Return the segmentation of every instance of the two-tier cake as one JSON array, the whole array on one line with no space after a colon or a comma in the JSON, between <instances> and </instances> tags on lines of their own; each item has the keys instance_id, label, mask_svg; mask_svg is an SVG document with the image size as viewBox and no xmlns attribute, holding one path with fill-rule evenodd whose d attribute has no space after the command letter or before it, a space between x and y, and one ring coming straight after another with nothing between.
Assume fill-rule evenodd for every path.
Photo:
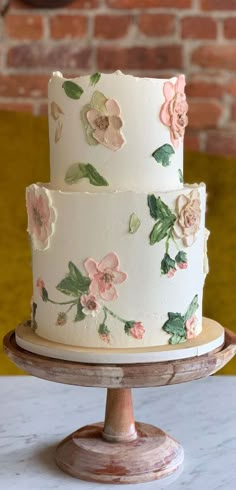
<instances>
[{"instance_id":1,"label":"two-tier cake","mask_svg":"<svg viewBox=\"0 0 236 490\"><path fill-rule=\"evenodd\" d=\"M39 337L65 345L113 349L158 346L181 343L198 335L202 329L202 298L204 282L207 271L205 222L205 184L183 185L183 140L187 119L187 104L185 94L185 79L182 75L166 80L134 77L118 71L112 74L95 74L67 80L58 72L54 73L49 83L49 120L51 184L33 184L27 188L28 231L31 237L33 270L32 328Z\"/></svg>"}]
</instances>

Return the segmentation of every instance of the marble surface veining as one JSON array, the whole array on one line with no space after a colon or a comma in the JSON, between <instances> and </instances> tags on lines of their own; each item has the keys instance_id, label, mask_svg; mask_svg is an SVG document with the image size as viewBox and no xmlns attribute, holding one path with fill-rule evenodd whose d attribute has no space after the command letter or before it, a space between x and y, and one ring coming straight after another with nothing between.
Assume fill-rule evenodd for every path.
<instances>
[{"instance_id":1,"label":"marble surface veining","mask_svg":"<svg viewBox=\"0 0 236 490\"><path fill-rule=\"evenodd\" d=\"M0 414L0 488L10 490L68 490L72 489L97 490L123 489L160 490L168 488L175 490L236 490L236 377L213 377L185 384L158 388L133 389L133 397L136 420L157 425L171 434L183 445L185 452L185 461L183 470L178 474L162 480L134 485L116 485L85 482L73 478L59 470L54 461L55 447L63 438L80 426L103 420L106 393L105 389L83 388L58 384L30 377L0 377L0 391L1 395Z\"/></svg>"}]
</instances>

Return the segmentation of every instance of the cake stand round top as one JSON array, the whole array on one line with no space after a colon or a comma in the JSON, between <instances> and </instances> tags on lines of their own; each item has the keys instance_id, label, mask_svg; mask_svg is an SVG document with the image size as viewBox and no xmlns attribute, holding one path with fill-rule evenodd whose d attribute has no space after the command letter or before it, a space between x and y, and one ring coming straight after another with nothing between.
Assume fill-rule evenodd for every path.
<instances>
[{"instance_id":1,"label":"cake stand round top","mask_svg":"<svg viewBox=\"0 0 236 490\"><path fill-rule=\"evenodd\" d=\"M220 369L228 362L232 359L236 352L236 334L226 329L225 330L225 342L222 347L207 354L190 358L171 361L157 362L138 364L92 364L68 361L46 357L26 351L17 345L15 338L15 331L9 332L5 337L3 342L4 350L8 357L19 367L23 369L32 375L44 379L61 383L82 386L114 388L150 387L181 383L197 379L211 375Z\"/></svg>"}]
</instances>

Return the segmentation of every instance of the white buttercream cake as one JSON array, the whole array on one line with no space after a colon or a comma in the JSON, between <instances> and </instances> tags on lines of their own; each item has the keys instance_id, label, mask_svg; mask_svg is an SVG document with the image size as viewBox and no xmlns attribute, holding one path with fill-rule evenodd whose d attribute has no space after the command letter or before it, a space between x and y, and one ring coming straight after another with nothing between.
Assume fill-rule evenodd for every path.
<instances>
[{"instance_id":1,"label":"white buttercream cake","mask_svg":"<svg viewBox=\"0 0 236 490\"><path fill-rule=\"evenodd\" d=\"M33 291L31 327L39 337L66 345L113 349L158 346L182 343L200 334L202 327L202 299L204 282L207 271L205 212L206 193L204 184L184 185L183 180L183 141L187 118L187 104L184 91L185 79L182 74L168 80L135 77L118 72L111 74L97 73L68 80L56 71L49 82L49 125L51 184L33 184L27 188L28 229L32 245Z\"/></svg>"}]
</instances>

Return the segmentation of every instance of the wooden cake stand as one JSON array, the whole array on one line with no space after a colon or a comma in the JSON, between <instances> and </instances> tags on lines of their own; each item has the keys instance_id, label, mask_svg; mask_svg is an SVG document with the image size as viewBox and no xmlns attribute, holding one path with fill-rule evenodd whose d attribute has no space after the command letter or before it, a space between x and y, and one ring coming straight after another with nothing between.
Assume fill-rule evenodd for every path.
<instances>
[{"instance_id":1,"label":"wooden cake stand","mask_svg":"<svg viewBox=\"0 0 236 490\"><path fill-rule=\"evenodd\" d=\"M232 359L236 352L236 334L225 329L225 341L224 345L207 354L181 360L135 364L92 364L67 361L46 357L26 351L16 344L14 331L9 332L4 339L4 349L6 354L16 365L37 377L65 384L94 387L107 387L107 397L105 419L105 423L96 423L80 428L61 442L57 448L56 455L56 462L63 471L83 480L110 483L138 483L158 479L171 474L180 467L183 462L184 456L183 448L176 440L159 428L143 423L135 423L133 413L131 387L151 387L175 384L206 377L216 372Z\"/></svg>"}]
</instances>

